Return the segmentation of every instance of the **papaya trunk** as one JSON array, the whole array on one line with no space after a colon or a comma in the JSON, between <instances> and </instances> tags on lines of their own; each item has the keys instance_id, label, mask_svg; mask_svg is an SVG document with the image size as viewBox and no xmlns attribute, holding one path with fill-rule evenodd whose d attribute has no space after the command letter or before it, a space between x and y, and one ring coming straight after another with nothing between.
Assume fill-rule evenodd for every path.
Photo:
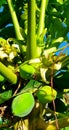
<instances>
[{"instance_id":1,"label":"papaya trunk","mask_svg":"<svg viewBox=\"0 0 69 130\"><path fill-rule=\"evenodd\" d=\"M27 46L27 59L32 59L37 57L37 51L36 38L36 4L35 0L29 0L28 5L28 33Z\"/></svg>"}]
</instances>

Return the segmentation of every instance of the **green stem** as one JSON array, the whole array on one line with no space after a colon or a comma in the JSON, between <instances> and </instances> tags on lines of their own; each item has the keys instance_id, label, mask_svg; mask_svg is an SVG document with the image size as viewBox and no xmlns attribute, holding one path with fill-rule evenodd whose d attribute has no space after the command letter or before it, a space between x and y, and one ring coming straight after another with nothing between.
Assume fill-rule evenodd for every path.
<instances>
[{"instance_id":1,"label":"green stem","mask_svg":"<svg viewBox=\"0 0 69 130\"><path fill-rule=\"evenodd\" d=\"M2 63L0 61L0 74L2 74L10 83L15 84L17 83L17 78L16 74L15 74L8 68Z\"/></svg>"},{"instance_id":2,"label":"green stem","mask_svg":"<svg viewBox=\"0 0 69 130\"><path fill-rule=\"evenodd\" d=\"M47 10L48 2L50 0L42 0L40 13L40 18L39 22L38 35L41 35L43 31L44 27L44 23L45 15L45 11Z\"/></svg>"},{"instance_id":3,"label":"green stem","mask_svg":"<svg viewBox=\"0 0 69 130\"><path fill-rule=\"evenodd\" d=\"M19 24L16 13L13 6L12 1L13 0L7 0L7 1L9 8L12 19L15 31L16 37L18 40L23 40L23 38L20 32L20 28Z\"/></svg>"},{"instance_id":4,"label":"green stem","mask_svg":"<svg viewBox=\"0 0 69 130\"><path fill-rule=\"evenodd\" d=\"M35 0L29 0L28 5L28 33L27 46L27 59L30 59L38 57L37 56L37 51L36 38L36 4Z\"/></svg>"}]
</instances>

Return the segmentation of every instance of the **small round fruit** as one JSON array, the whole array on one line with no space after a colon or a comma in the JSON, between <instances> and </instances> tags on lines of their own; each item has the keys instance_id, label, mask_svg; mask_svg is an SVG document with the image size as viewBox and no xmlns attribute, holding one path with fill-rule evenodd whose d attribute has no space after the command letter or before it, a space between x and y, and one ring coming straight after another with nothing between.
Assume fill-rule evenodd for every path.
<instances>
[{"instance_id":1,"label":"small round fruit","mask_svg":"<svg viewBox=\"0 0 69 130\"><path fill-rule=\"evenodd\" d=\"M39 100L42 104L49 103L51 102L56 98L57 94L56 90L52 88L49 86L43 86L45 87L41 87L37 92L37 96Z\"/></svg>"},{"instance_id":2,"label":"small round fruit","mask_svg":"<svg viewBox=\"0 0 69 130\"><path fill-rule=\"evenodd\" d=\"M31 76L32 75L36 72L35 71L34 67L32 67L32 66L28 64L23 64L25 65L21 65L20 68L20 76L24 79L29 79Z\"/></svg>"}]
</instances>

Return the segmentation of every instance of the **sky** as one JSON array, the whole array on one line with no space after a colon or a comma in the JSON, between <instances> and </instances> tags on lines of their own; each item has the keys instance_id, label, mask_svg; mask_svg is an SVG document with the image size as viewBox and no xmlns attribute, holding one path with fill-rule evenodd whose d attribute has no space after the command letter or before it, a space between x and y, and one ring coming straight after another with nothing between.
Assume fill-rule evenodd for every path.
<instances>
[{"instance_id":1,"label":"sky","mask_svg":"<svg viewBox=\"0 0 69 130\"><path fill-rule=\"evenodd\" d=\"M4 7L2 7L4 6L0 7L0 13L3 11Z\"/></svg>"},{"instance_id":2,"label":"sky","mask_svg":"<svg viewBox=\"0 0 69 130\"><path fill-rule=\"evenodd\" d=\"M65 54L65 52L68 56L69 54L69 47L66 48L61 52ZM63 48L62 47L67 45L67 42L65 41L63 42L59 45L59 48ZM60 53L60 51L56 52L56 55L59 55Z\"/></svg>"}]
</instances>

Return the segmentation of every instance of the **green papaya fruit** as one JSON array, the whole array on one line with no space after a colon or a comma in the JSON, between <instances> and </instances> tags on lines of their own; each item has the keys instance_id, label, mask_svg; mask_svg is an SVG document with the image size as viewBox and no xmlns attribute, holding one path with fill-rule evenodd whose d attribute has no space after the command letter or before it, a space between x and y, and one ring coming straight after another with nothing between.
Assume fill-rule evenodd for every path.
<instances>
[{"instance_id":1,"label":"green papaya fruit","mask_svg":"<svg viewBox=\"0 0 69 130\"><path fill-rule=\"evenodd\" d=\"M35 104L34 98L32 94L32 93L27 92L22 94L21 94L15 97L12 103L12 113L16 116L20 117L24 117L28 115L32 110Z\"/></svg>"},{"instance_id":2,"label":"green papaya fruit","mask_svg":"<svg viewBox=\"0 0 69 130\"><path fill-rule=\"evenodd\" d=\"M35 72L35 71L34 67L28 64L22 64L24 65L20 65L19 70L20 68L20 75L23 79L27 79L31 78L31 77Z\"/></svg>"},{"instance_id":3,"label":"green papaya fruit","mask_svg":"<svg viewBox=\"0 0 69 130\"><path fill-rule=\"evenodd\" d=\"M57 95L57 91L51 87L49 86L44 86L40 88L39 89L37 92L37 94L36 94L39 100L42 104L47 104L45 103L53 102L51 101L55 99Z\"/></svg>"}]
</instances>

